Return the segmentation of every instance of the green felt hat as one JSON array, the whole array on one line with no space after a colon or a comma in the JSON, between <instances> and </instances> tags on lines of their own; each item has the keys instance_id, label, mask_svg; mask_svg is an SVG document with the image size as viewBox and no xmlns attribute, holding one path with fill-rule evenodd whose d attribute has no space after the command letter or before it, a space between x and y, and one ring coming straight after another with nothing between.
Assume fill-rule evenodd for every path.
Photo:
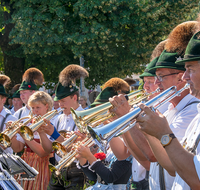
<instances>
[{"instance_id":1,"label":"green felt hat","mask_svg":"<svg viewBox=\"0 0 200 190\"><path fill-rule=\"evenodd\" d=\"M31 82L29 82L23 81L21 85L20 86L18 91L27 90L38 90L37 86L33 83Z\"/></svg>"},{"instance_id":2,"label":"green felt hat","mask_svg":"<svg viewBox=\"0 0 200 190\"><path fill-rule=\"evenodd\" d=\"M139 77L142 79L145 77L151 77L152 76L153 77L157 75L155 73L156 69L152 69L151 71L151 68L155 67L156 64L159 58L160 57L157 57L154 59L149 63L144 71Z\"/></svg>"},{"instance_id":3,"label":"green felt hat","mask_svg":"<svg viewBox=\"0 0 200 190\"><path fill-rule=\"evenodd\" d=\"M114 91L113 87L106 87L96 98L94 102L89 106L94 107L97 105L102 104L108 102L110 97L112 97L116 95L118 95L118 93Z\"/></svg>"},{"instance_id":4,"label":"green felt hat","mask_svg":"<svg viewBox=\"0 0 200 190\"><path fill-rule=\"evenodd\" d=\"M0 95L2 95L8 97L9 97L9 94L6 93L5 90L4 86L1 84L0 85Z\"/></svg>"},{"instance_id":5,"label":"green felt hat","mask_svg":"<svg viewBox=\"0 0 200 190\"><path fill-rule=\"evenodd\" d=\"M71 84L65 87L59 82L55 91L55 94L54 101L57 101L62 99L73 94L75 92L79 90L76 86L71 85Z\"/></svg>"},{"instance_id":6,"label":"green felt hat","mask_svg":"<svg viewBox=\"0 0 200 190\"><path fill-rule=\"evenodd\" d=\"M179 59L176 61L176 64L180 65L184 65L186 63L184 62L196 61L200 60L200 38L199 40L200 31L193 35L193 36L190 40L187 46L184 57L185 58Z\"/></svg>"},{"instance_id":7,"label":"green felt hat","mask_svg":"<svg viewBox=\"0 0 200 190\"><path fill-rule=\"evenodd\" d=\"M167 68L181 70L185 71L185 70L184 66L175 64L176 60L180 57L176 52L174 53L167 52L165 49L161 54L157 62L155 67L154 67L149 70L152 70L160 68Z\"/></svg>"},{"instance_id":8,"label":"green felt hat","mask_svg":"<svg viewBox=\"0 0 200 190\"><path fill-rule=\"evenodd\" d=\"M20 98L20 94L19 91L16 91L12 96L12 98Z\"/></svg>"}]
</instances>

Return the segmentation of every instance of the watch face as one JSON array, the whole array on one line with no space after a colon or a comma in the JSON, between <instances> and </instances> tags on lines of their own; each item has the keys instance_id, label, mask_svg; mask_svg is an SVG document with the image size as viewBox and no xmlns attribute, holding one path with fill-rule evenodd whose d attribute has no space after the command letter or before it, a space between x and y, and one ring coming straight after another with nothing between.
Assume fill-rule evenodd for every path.
<instances>
[{"instance_id":1,"label":"watch face","mask_svg":"<svg viewBox=\"0 0 200 190\"><path fill-rule=\"evenodd\" d=\"M169 136L168 135L163 135L165 136L162 136L161 142L164 146L165 145L169 143Z\"/></svg>"}]
</instances>

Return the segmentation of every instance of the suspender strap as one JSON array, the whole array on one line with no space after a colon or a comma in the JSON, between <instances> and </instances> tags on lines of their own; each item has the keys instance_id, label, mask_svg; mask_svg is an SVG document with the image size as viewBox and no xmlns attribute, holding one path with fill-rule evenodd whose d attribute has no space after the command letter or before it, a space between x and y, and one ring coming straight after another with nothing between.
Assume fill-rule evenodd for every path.
<instances>
[{"instance_id":1,"label":"suspender strap","mask_svg":"<svg viewBox=\"0 0 200 190\"><path fill-rule=\"evenodd\" d=\"M4 131L3 130L3 127L6 120L9 115L12 115L9 113L8 112L4 118L3 118L0 128L0 132Z\"/></svg>"},{"instance_id":2,"label":"suspender strap","mask_svg":"<svg viewBox=\"0 0 200 190\"><path fill-rule=\"evenodd\" d=\"M190 105L191 105L195 103L200 103L200 101L195 101L191 102L184 107L183 109L184 109Z\"/></svg>"},{"instance_id":3,"label":"suspender strap","mask_svg":"<svg viewBox=\"0 0 200 190\"><path fill-rule=\"evenodd\" d=\"M165 184L164 173L163 168L159 163L159 178L160 190L166 190Z\"/></svg>"},{"instance_id":4,"label":"suspender strap","mask_svg":"<svg viewBox=\"0 0 200 190\"><path fill-rule=\"evenodd\" d=\"M19 119L20 119L22 114L22 110L23 111L21 108L18 118Z\"/></svg>"},{"instance_id":5,"label":"suspender strap","mask_svg":"<svg viewBox=\"0 0 200 190\"><path fill-rule=\"evenodd\" d=\"M58 128L60 123L62 119L62 116L64 115L61 115L57 123L56 129L57 129L58 132Z\"/></svg>"},{"instance_id":6,"label":"suspender strap","mask_svg":"<svg viewBox=\"0 0 200 190\"><path fill-rule=\"evenodd\" d=\"M189 151L194 154L196 155L196 149L200 141L200 133L195 141L194 145L192 146L194 147L189 148Z\"/></svg>"},{"instance_id":7,"label":"suspender strap","mask_svg":"<svg viewBox=\"0 0 200 190\"><path fill-rule=\"evenodd\" d=\"M72 129L72 131L74 131L76 126L76 125L75 123Z\"/></svg>"}]
</instances>

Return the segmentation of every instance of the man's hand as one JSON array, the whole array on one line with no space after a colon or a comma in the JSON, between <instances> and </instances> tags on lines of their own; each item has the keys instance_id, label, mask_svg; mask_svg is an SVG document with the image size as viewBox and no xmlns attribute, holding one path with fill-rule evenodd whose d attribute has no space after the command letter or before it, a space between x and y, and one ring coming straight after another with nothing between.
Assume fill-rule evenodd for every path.
<instances>
[{"instance_id":1,"label":"man's hand","mask_svg":"<svg viewBox=\"0 0 200 190\"><path fill-rule=\"evenodd\" d=\"M160 140L162 136L163 135L172 133L171 129L170 129L167 121L164 115L163 115L158 111L154 112L148 107L143 104L140 104L139 106L143 112L138 116L136 120L139 125L140 125L140 129L146 133L152 136L154 136L158 139Z\"/></svg>"},{"instance_id":2,"label":"man's hand","mask_svg":"<svg viewBox=\"0 0 200 190\"><path fill-rule=\"evenodd\" d=\"M117 96L112 97L114 98L109 98L109 102L113 105L113 109L112 109L109 111L115 113L118 117L120 117L128 113L131 108L131 107L126 99L124 95L121 94Z\"/></svg>"}]
</instances>

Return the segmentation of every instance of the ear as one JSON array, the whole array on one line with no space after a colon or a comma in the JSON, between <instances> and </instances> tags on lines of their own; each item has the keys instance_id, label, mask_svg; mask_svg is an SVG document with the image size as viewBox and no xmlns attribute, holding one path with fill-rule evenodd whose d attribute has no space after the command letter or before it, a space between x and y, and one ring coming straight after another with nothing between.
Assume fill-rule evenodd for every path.
<instances>
[{"instance_id":1,"label":"ear","mask_svg":"<svg viewBox=\"0 0 200 190\"><path fill-rule=\"evenodd\" d=\"M179 83L183 82L183 79L182 78L184 73L182 72L177 75L178 80L178 84Z\"/></svg>"},{"instance_id":2,"label":"ear","mask_svg":"<svg viewBox=\"0 0 200 190\"><path fill-rule=\"evenodd\" d=\"M49 109L49 105L47 103L46 105L46 109L48 110Z\"/></svg>"},{"instance_id":3,"label":"ear","mask_svg":"<svg viewBox=\"0 0 200 190\"><path fill-rule=\"evenodd\" d=\"M77 101L77 96L76 93L73 97L74 101Z\"/></svg>"}]
</instances>

